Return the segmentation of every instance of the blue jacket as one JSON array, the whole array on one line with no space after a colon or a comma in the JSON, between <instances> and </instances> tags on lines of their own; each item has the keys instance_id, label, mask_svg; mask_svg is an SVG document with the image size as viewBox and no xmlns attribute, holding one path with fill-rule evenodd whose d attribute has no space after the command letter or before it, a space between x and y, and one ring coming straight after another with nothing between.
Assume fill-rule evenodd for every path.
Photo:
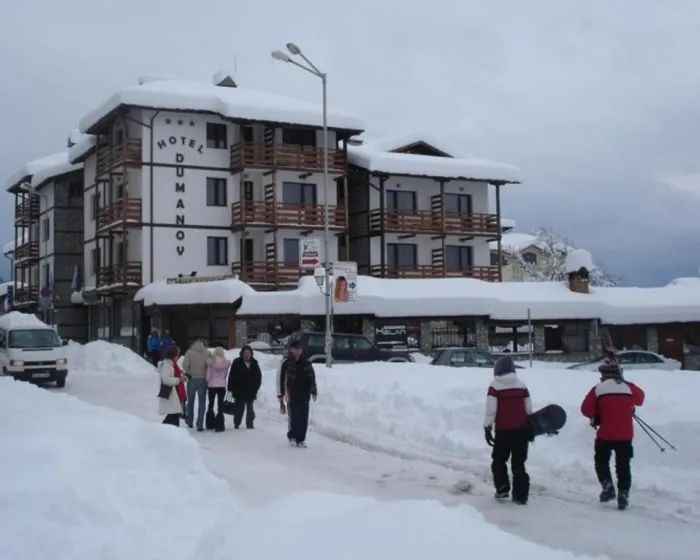
<instances>
[{"instance_id":1,"label":"blue jacket","mask_svg":"<svg viewBox=\"0 0 700 560\"><path fill-rule=\"evenodd\" d=\"M147 346L148 350L153 351L160 350L160 345L161 343L159 334L153 333L147 338Z\"/></svg>"},{"instance_id":2,"label":"blue jacket","mask_svg":"<svg viewBox=\"0 0 700 560\"><path fill-rule=\"evenodd\" d=\"M166 350L174 345L174 342L172 338L168 335L163 335L160 340L160 344L163 350Z\"/></svg>"}]
</instances>

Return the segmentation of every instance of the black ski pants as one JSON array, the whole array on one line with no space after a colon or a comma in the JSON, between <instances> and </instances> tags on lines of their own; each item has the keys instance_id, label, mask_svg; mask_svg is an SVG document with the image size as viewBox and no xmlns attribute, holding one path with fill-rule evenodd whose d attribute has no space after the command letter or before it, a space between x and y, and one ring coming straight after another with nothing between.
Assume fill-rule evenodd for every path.
<instances>
[{"instance_id":1,"label":"black ski pants","mask_svg":"<svg viewBox=\"0 0 700 560\"><path fill-rule=\"evenodd\" d=\"M495 487L497 492L510 492L511 488L507 464L510 459L513 480L512 489L512 498L518 501L527 502L529 494L530 480L525 465L527 459L529 443L529 434L527 429L516 429L512 430L496 430L494 440L491 468Z\"/></svg>"},{"instance_id":2,"label":"black ski pants","mask_svg":"<svg viewBox=\"0 0 700 560\"><path fill-rule=\"evenodd\" d=\"M293 442L300 443L305 442L308 428L309 418L309 409L310 405L308 400L294 400L288 403L289 421L288 439Z\"/></svg>"},{"instance_id":3,"label":"black ski pants","mask_svg":"<svg viewBox=\"0 0 700 560\"><path fill-rule=\"evenodd\" d=\"M245 417L246 427L250 429L254 428L255 413L254 406L254 400L235 399L234 404L234 427L238 427L241 425L245 412Z\"/></svg>"},{"instance_id":4,"label":"black ski pants","mask_svg":"<svg viewBox=\"0 0 700 560\"><path fill-rule=\"evenodd\" d=\"M611 454L615 452L615 468L617 479L618 492L629 492L631 485L631 460L633 457L633 449L632 440L614 441L596 439L594 449L594 460L596 473L601 486L612 482L612 476L610 466Z\"/></svg>"},{"instance_id":5,"label":"black ski pants","mask_svg":"<svg viewBox=\"0 0 700 560\"><path fill-rule=\"evenodd\" d=\"M215 401L216 399L217 413L221 411L224 399L226 392L226 388L222 387L217 387L213 388L208 388L208 404L207 411L213 414Z\"/></svg>"}]
</instances>

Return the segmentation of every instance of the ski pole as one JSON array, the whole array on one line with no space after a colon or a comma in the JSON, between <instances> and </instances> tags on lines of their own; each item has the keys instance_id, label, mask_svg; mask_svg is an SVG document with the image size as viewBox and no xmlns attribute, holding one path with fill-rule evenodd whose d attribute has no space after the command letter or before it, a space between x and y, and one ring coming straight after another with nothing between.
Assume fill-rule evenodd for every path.
<instances>
[{"instance_id":1,"label":"ski pole","mask_svg":"<svg viewBox=\"0 0 700 560\"><path fill-rule=\"evenodd\" d=\"M642 429L646 434L652 441L660 450L661 452L665 452L665 448L658 442L644 424L640 422L638 418L635 415L634 418L639 424Z\"/></svg>"},{"instance_id":2,"label":"ski pole","mask_svg":"<svg viewBox=\"0 0 700 560\"><path fill-rule=\"evenodd\" d=\"M635 414L634 417L637 422L642 426L647 428L652 433L672 449L676 451L678 450L667 440L662 436L653 428L647 423Z\"/></svg>"}]
</instances>

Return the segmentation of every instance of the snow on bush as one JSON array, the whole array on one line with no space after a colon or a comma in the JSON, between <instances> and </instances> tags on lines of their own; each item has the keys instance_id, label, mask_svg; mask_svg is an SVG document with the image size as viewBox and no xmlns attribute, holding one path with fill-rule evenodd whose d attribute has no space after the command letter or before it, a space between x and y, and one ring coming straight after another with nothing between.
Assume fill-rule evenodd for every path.
<instances>
[{"instance_id":1,"label":"snow on bush","mask_svg":"<svg viewBox=\"0 0 700 560\"><path fill-rule=\"evenodd\" d=\"M70 341L66 349L70 370L77 370L81 373L96 374L134 374L138 375L155 373L154 367L146 360L125 346L101 340L95 340L84 345Z\"/></svg>"}]
</instances>

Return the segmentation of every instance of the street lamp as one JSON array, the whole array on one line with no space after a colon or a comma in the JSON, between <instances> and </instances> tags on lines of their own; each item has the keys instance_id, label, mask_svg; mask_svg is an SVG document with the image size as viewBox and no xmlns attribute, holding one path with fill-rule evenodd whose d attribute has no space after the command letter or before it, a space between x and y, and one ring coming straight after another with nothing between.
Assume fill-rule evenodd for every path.
<instances>
[{"instance_id":1,"label":"street lamp","mask_svg":"<svg viewBox=\"0 0 700 560\"><path fill-rule=\"evenodd\" d=\"M328 194L328 147L327 106L327 75L319 70L302 52L300 48L294 43L287 43L286 48L292 56L299 56L306 64L301 64L282 51L273 51L271 55L273 59L292 64L321 79L322 84L323 142L323 180L324 232L324 250L325 268L329 270L329 217ZM332 365L331 355L332 335L331 320L332 322L330 275L326 274L324 269L324 275L319 284L320 277L314 274L319 287L325 282L325 288L322 292L325 298L325 347L326 367L331 369Z\"/></svg>"},{"instance_id":2,"label":"street lamp","mask_svg":"<svg viewBox=\"0 0 700 560\"><path fill-rule=\"evenodd\" d=\"M44 200L45 210L48 210L49 203L48 202L48 197L44 194L33 188L31 184L25 181L18 186L20 190L28 194L30 198L30 206L31 204L31 198L33 195L38 196ZM43 256L46 260L46 264L48 267L48 241L45 234L42 230L42 225L40 220L38 227L38 235L43 237ZM44 318L44 322L48 323L48 309L44 308L43 312ZM31 228L31 224L27 229L27 234L26 238L28 243L31 236L30 232ZM40 279L41 272L39 269L38 274ZM39 280L39 285L41 284L41 280Z\"/></svg>"}]
</instances>

